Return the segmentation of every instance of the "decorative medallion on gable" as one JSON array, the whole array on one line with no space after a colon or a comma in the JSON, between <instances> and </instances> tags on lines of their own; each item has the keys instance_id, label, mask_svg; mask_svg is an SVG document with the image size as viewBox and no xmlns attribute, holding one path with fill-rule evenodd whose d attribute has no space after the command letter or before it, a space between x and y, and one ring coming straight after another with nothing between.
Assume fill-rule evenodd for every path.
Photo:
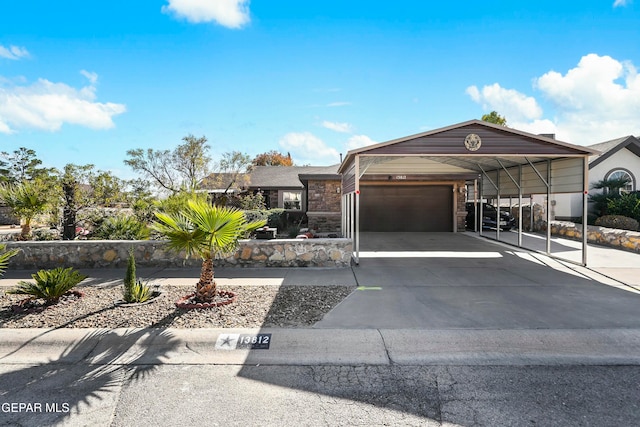
<instances>
[{"instance_id":1,"label":"decorative medallion on gable","mask_svg":"<svg viewBox=\"0 0 640 427\"><path fill-rule=\"evenodd\" d=\"M476 151L480 148L482 143L481 139L477 134L471 133L466 136L464 142L465 147L469 151Z\"/></svg>"}]
</instances>

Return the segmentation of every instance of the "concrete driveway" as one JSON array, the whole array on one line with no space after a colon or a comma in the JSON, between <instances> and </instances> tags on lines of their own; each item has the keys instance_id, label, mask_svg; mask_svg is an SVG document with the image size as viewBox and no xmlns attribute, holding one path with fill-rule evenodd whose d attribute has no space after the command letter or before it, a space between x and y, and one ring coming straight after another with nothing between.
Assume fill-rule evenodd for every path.
<instances>
[{"instance_id":1,"label":"concrete driveway","mask_svg":"<svg viewBox=\"0 0 640 427\"><path fill-rule=\"evenodd\" d=\"M540 254L525 251L465 233L362 233L360 264L352 269L359 288L317 324L316 328L439 329L583 329L640 328L640 296L636 290L585 268L560 262Z\"/></svg>"}]
</instances>

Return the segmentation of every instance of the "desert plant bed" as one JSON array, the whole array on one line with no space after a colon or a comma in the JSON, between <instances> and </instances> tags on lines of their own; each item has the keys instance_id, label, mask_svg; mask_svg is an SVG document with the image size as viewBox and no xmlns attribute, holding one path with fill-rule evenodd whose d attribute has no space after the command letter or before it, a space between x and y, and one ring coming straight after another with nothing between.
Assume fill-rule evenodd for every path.
<instances>
[{"instance_id":1,"label":"desert plant bed","mask_svg":"<svg viewBox=\"0 0 640 427\"><path fill-rule=\"evenodd\" d=\"M65 304L54 305L37 312L20 312L12 308L22 300L25 296L6 294L7 288L0 289L0 328L146 328L248 328L271 327L310 327L354 290L353 286L225 286L224 290L234 292L237 296L235 303L214 308L187 310L176 308L175 301L185 295L186 286L160 286L162 293L153 303L132 307L120 307L113 303L122 298L122 286L101 287L81 285L75 288L83 295Z\"/></svg>"}]
</instances>

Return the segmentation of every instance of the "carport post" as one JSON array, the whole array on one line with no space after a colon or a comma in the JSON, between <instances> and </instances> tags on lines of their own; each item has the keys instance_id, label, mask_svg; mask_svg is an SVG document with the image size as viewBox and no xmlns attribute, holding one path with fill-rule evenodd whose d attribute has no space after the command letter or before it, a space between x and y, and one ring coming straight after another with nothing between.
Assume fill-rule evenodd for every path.
<instances>
[{"instance_id":1,"label":"carport post","mask_svg":"<svg viewBox=\"0 0 640 427\"><path fill-rule=\"evenodd\" d=\"M359 219L360 211L360 190L359 186L360 172L360 156L356 154L355 159L355 190L354 194L355 202L355 227L354 225L355 232L354 237L355 260L356 264L359 264L360 240L360 223Z\"/></svg>"},{"instance_id":2,"label":"carport post","mask_svg":"<svg viewBox=\"0 0 640 427\"><path fill-rule=\"evenodd\" d=\"M523 212L522 207L523 196L522 191L522 166L521 163L518 167L518 182L519 192L518 197L519 195L518 210L518 246L522 248L522 236L523 220L522 216Z\"/></svg>"},{"instance_id":3,"label":"carport post","mask_svg":"<svg viewBox=\"0 0 640 427\"><path fill-rule=\"evenodd\" d=\"M582 229L582 262L583 266L587 266L587 257L588 235L588 224L587 220L588 210L588 169L589 171L588 157L585 156L583 163L583 206Z\"/></svg>"},{"instance_id":4,"label":"carport post","mask_svg":"<svg viewBox=\"0 0 640 427\"><path fill-rule=\"evenodd\" d=\"M500 176L501 174L499 170L497 171L496 184L497 205L496 222L496 240L500 241L500 230L501 232L500 223L501 216L500 214L501 210L500 185Z\"/></svg>"},{"instance_id":5,"label":"carport post","mask_svg":"<svg viewBox=\"0 0 640 427\"><path fill-rule=\"evenodd\" d=\"M551 255L551 214L550 210L551 186L551 160L547 158L547 189L546 210L547 230L546 247L546 251L547 255Z\"/></svg>"}]
</instances>

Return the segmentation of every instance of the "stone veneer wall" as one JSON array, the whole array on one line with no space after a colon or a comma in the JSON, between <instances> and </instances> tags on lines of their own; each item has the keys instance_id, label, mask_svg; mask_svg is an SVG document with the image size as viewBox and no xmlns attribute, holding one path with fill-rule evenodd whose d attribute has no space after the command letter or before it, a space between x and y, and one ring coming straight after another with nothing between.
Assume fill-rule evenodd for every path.
<instances>
[{"instance_id":1,"label":"stone veneer wall","mask_svg":"<svg viewBox=\"0 0 640 427\"><path fill-rule=\"evenodd\" d=\"M15 217L12 212L11 208L7 206L0 206L0 225L17 225L21 224L19 218Z\"/></svg>"},{"instance_id":2,"label":"stone veneer wall","mask_svg":"<svg viewBox=\"0 0 640 427\"><path fill-rule=\"evenodd\" d=\"M634 252L640 253L640 232L626 230L614 229L596 226L587 226L587 242L607 246ZM572 222L551 221L551 234L557 236L574 240L582 240L583 232L583 228L581 224L576 224Z\"/></svg>"},{"instance_id":3,"label":"stone veneer wall","mask_svg":"<svg viewBox=\"0 0 640 427\"><path fill-rule=\"evenodd\" d=\"M322 233L340 232L341 228L341 180L314 180L310 179L308 182L308 204L307 209L308 227L312 230Z\"/></svg>"},{"instance_id":4,"label":"stone veneer wall","mask_svg":"<svg viewBox=\"0 0 640 427\"><path fill-rule=\"evenodd\" d=\"M21 252L10 260L9 269L45 269L58 267L95 268L126 267L129 248L133 247L138 267L164 267L201 266L201 260L197 258L185 259L184 255L179 255L167 251L163 241L119 241L97 240L76 240L74 241L7 242L7 248L20 248ZM248 240L242 241L238 250L233 256L214 262L217 267L349 267L352 254L352 244L350 239L335 238L331 239L308 239Z\"/></svg>"}]
</instances>

